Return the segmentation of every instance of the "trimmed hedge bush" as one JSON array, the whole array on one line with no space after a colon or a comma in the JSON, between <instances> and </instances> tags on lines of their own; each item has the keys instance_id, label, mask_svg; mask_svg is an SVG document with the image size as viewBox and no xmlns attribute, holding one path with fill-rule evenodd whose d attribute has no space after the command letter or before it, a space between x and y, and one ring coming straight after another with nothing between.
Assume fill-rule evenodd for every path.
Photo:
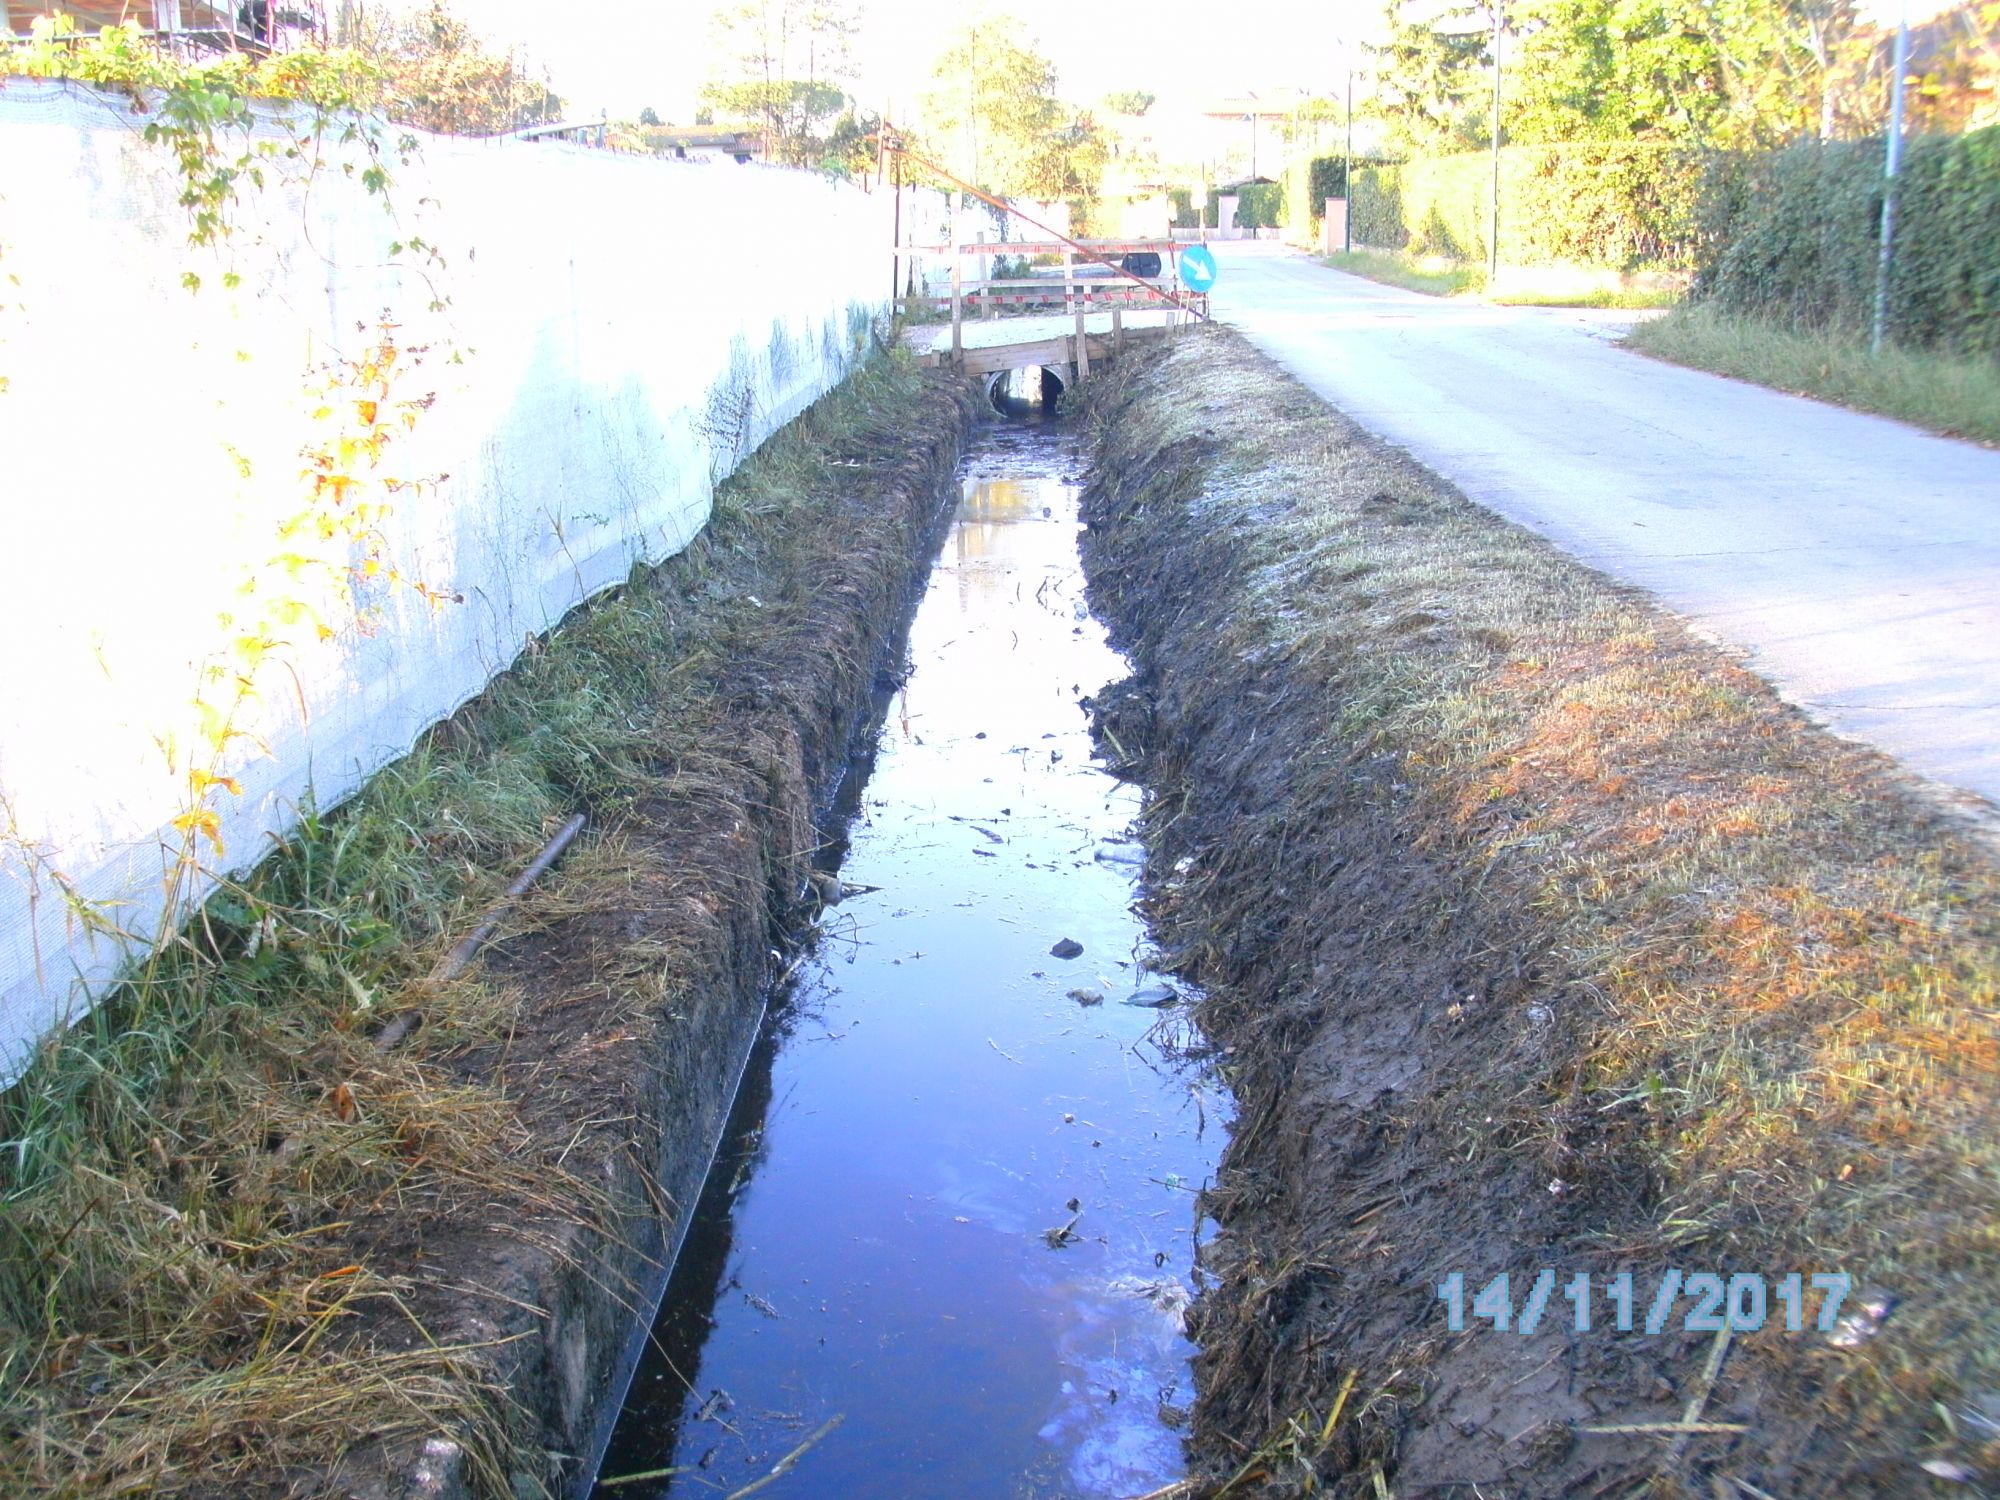
<instances>
[{"instance_id":1,"label":"trimmed hedge bush","mask_svg":"<svg viewBox=\"0 0 2000 1500\"><path fill-rule=\"evenodd\" d=\"M1767 154L1721 154L1687 148L1605 143L1503 148L1501 155L1501 259L1508 264L1696 271L1694 294L1728 314L1753 316L1804 330L1859 331L1871 323L1882 195L1883 141L1805 142ZM1890 298L1890 331L1901 344L2000 354L2000 125L1958 136L1916 136L1907 143ZM1355 165L1351 212L1354 243L1476 263L1486 258L1492 163L1488 153Z\"/></svg>"},{"instance_id":2,"label":"trimmed hedge bush","mask_svg":"<svg viewBox=\"0 0 2000 1500\"><path fill-rule=\"evenodd\" d=\"M1710 166L1702 208L1703 250L1694 293L1726 313L1761 317L1795 328L1855 333L1872 323L1883 183L1883 141L1807 143L1756 157L1718 157ZM1889 329L1899 343L1977 353L2000 353L2000 126L1959 136L1916 136L1906 143L1900 192L1896 252L1889 290Z\"/></svg>"},{"instance_id":3,"label":"trimmed hedge bush","mask_svg":"<svg viewBox=\"0 0 2000 1500\"><path fill-rule=\"evenodd\" d=\"M1245 184L1236 190L1237 204L1236 225L1243 228L1277 227L1284 222L1285 200L1285 187L1282 182ZM1219 225L1220 197L1227 195L1220 189L1211 189L1208 193L1203 219L1204 225L1209 228L1228 227Z\"/></svg>"},{"instance_id":4,"label":"trimmed hedge bush","mask_svg":"<svg viewBox=\"0 0 2000 1500\"><path fill-rule=\"evenodd\" d=\"M1285 212L1285 184L1279 182L1246 185L1240 189L1238 199L1237 224L1243 228L1274 228L1283 225Z\"/></svg>"},{"instance_id":5,"label":"trimmed hedge bush","mask_svg":"<svg viewBox=\"0 0 2000 1500\"><path fill-rule=\"evenodd\" d=\"M1587 142L1501 149L1501 259L1518 265L1567 264L1618 269L1691 269L1696 260L1706 154L1690 148L1622 143ZM1491 154L1482 152L1396 163L1374 163L1356 171L1352 212L1356 243L1466 261L1486 259L1493 168Z\"/></svg>"},{"instance_id":6,"label":"trimmed hedge bush","mask_svg":"<svg viewBox=\"0 0 2000 1500\"><path fill-rule=\"evenodd\" d=\"M1286 211L1285 222L1289 236L1299 244L1317 244L1320 235L1326 199L1345 195L1346 161L1338 156L1295 159L1287 168L1283 179Z\"/></svg>"}]
</instances>

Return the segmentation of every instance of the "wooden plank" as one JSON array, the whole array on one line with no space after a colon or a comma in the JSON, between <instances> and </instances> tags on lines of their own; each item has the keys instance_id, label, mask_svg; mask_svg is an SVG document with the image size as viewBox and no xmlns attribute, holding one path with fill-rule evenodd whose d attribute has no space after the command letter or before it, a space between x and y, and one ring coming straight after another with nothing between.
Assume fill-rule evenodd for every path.
<instances>
[{"instance_id":1,"label":"wooden plank","mask_svg":"<svg viewBox=\"0 0 2000 1500\"><path fill-rule=\"evenodd\" d=\"M1046 366L1065 367L1072 361L1071 338L1065 336L1031 343L965 348L962 357L962 369L969 375L993 374L1016 369ZM944 352L939 349L919 361L934 364L944 363ZM1109 351L1101 339L1092 339L1099 357L1104 357Z\"/></svg>"},{"instance_id":2,"label":"wooden plank","mask_svg":"<svg viewBox=\"0 0 2000 1500\"><path fill-rule=\"evenodd\" d=\"M1089 252L1114 259L1122 254L1148 252L1171 252L1180 247L1180 243L1169 239L1146 239L1138 240L1100 241L1082 240L1075 242ZM1001 251L1010 255L1063 254L1072 250L1071 244L1060 241L1042 242L986 242L981 248ZM975 248L972 244L919 245L904 247L904 253L949 254L955 252L961 254L974 253Z\"/></svg>"},{"instance_id":3,"label":"wooden plank","mask_svg":"<svg viewBox=\"0 0 2000 1500\"><path fill-rule=\"evenodd\" d=\"M1046 366L1062 369L1074 363L1075 350L1073 334L1010 344L966 348L963 352L964 373L976 375L989 374L1016 369ZM1116 350L1105 335L1087 335L1087 351L1093 359L1102 360L1111 357ZM1125 329L1127 342L1137 343L1164 338L1167 331L1163 326ZM948 363L948 352L941 347L916 355L919 364L935 366Z\"/></svg>"},{"instance_id":4,"label":"wooden plank","mask_svg":"<svg viewBox=\"0 0 2000 1500\"><path fill-rule=\"evenodd\" d=\"M1120 283L1098 284L1079 282L1072 294L1059 284L1015 290L984 291L979 283L967 283L958 294L964 297L1003 306L1053 306L1066 308L1073 302L1081 302L1094 307L1171 305L1172 295L1163 288ZM898 299L903 305L945 307L953 300L950 294L925 294ZM1200 306L1199 295L1182 293L1181 300L1187 306Z\"/></svg>"}]
</instances>

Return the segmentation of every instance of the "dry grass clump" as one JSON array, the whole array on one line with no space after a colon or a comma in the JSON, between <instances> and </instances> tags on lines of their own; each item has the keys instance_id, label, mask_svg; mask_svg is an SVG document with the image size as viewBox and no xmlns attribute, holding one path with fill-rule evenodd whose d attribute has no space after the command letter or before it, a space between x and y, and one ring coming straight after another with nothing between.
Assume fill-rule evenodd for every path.
<instances>
[{"instance_id":1,"label":"dry grass clump","mask_svg":"<svg viewBox=\"0 0 2000 1500\"><path fill-rule=\"evenodd\" d=\"M0 1104L0 1493L83 1497L322 1493L343 1459L371 1446L456 1454L483 1493L512 1496L544 1471L543 1455L518 1450L529 1424L496 1385L494 1350L434 1338L402 1267L427 1225L491 1221L551 1246L576 1223L617 1233L606 1196L565 1161L577 1135L537 1128L564 1106L545 1089L512 1091L507 1058L528 1017L520 988L472 975L441 985L431 978L440 958L570 812L587 807L597 828L520 914L520 931L619 900L644 873L615 830L634 810L671 803L734 818L759 746L721 735L733 702L756 682L756 658L812 625L815 570L852 541L840 529L841 454L915 421L933 397L906 363L884 359L775 439L722 490L711 526L684 554L568 620L485 693L337 811L312 810L267 861L224 887L94 1015L48 1044ZM631 1010L669 1007L692 969L691 954L653 942L630 956ZM386 1053L371 1039L386 1019L415 1006L424 1022L407 1044Z\"/></svg>"},{"instance_id":2,"label":"dry grass clump","mask_svg":"<svg viewBox=\"0 0 2000 1500\"><path fill-rule=\"evenodd\" d=\"M1243 1055L1244 1126L1230 1153L1236 1200L1291 1232L1370 1219L1393 1242L1411 1319L1425 1319L1423 1288L1481 1235L1524 1234L1517 1262L1732 1271L1843 1271L1903 1298L1882 1336L1840 1356L1775 1328L1744 1339L1731 1375L1761 1382L1759 1445L1797 1465L1798 1492L1910 1493L1917 1459L1942 1454L1975 1468L2000 1459L1978 1427L1939 1417L2000 1388L2000 1005L2000 883L1988 849L1879 757L1826 735L1643 598L1594 575L1360 433L1231 336L1190 339L1099 410L1101 455L1119 512L1159 541L1147 589L1178 601L1173 627L1142 626L1142 649L1163 662L1161 716L1182 719L1194 784L1164 788L1160 820L1233 817L1228 837L1195 845L1184 891L1167 892L1191 967L1220 983L1208 1018ZM1408 1016L1418 1017L1400 1051L1428 1070L1372 1120L1408 1153L1384 1204L1303 1202L1317 1169L1285 1136L1325 1127L1302 1082ZM1262 1245L1236 1311L1248 1326L1294 1281L1280 1245ZM1420 1371L1440 1346L1409 1340L1319 1355ZM1401 887L1385 863L1379 899L1348 865L1368 825L1379 858L1432 870ZM1327 1410L1326 1364L1304 1366L1303 1387L1251 1373L1280 1424L1286 1391ZM1396 1217L1431 1170L1459 1196L1448 1220ZM1330 1277L1365 1275L1325 1243L1292 1245ZM1364 991L1349 975L1421 975L1425 989ZM1227 748L1230 723L1263 735L1262 748Z\"/></svg>"}]
</instances>

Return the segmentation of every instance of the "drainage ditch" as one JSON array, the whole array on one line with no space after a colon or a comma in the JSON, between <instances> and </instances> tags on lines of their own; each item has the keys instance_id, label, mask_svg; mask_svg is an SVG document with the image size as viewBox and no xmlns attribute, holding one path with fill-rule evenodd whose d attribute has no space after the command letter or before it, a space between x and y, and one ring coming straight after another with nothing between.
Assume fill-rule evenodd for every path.
<instances>
[{"instance_id":1,"label":"drainage ditch","mask_svg":"<svg viewBox=\"0 0 2000 1500\"><path fill-rule=\"evenodd\" d=\"M1079 445L1058 423L993 424L963 465L963 498L911 630L907 677L896 685L866 782L858 772L845 845L825 861L822 930L761 1041L600 1476L599 1497L717 1495L1111 1497L1151 1491L1184 1473L1179 1427L1192 1396L1182 1316L1190 1296L1197 1198L1219 1155L1230 1104L1185 1013L1193 997L1160 975L1135 903L1142 854L1132 832L1139 795L1093 762L1084 703L1125 669L1085 605L1076 547Z\"/></svg>"}]
</instances>

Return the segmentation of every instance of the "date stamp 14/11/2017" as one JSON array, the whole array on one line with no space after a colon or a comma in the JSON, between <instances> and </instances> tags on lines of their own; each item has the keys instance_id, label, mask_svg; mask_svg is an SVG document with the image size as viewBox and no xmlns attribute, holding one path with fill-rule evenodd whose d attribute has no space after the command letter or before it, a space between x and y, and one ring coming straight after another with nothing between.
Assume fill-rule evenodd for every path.
<instances>
[{"instance_id":1,"label":"date stamp 14/11/2017","mask_svg":"<svg viewBox=\"0 0 2000 1500\"><path fill-rule=\"evenodd\" d=\"M1659 1335L1665 1332L1754 1332L1776 1319L1786 1331L1801 1332L1809 1327L1837 1336L1852 1280L1847 1274L1794 1272L1772 1281L1759 1274L1665 1271L1649 1293L1629 1272L1601 1279L1580 1271L1566 1276L1544 1267L1529 1278L1514 1278L1502 1271L1468 1299L1464 1273L1452 1272L1436 1287L1437 1297L1446 1304L1448 1331L1464 1332L1470 1319L1488 1322L1494 1331L1533 1335L1548 1321L1567 1322L1578 1335L1598 1331Z\"/></svg>"}]
</instances>

